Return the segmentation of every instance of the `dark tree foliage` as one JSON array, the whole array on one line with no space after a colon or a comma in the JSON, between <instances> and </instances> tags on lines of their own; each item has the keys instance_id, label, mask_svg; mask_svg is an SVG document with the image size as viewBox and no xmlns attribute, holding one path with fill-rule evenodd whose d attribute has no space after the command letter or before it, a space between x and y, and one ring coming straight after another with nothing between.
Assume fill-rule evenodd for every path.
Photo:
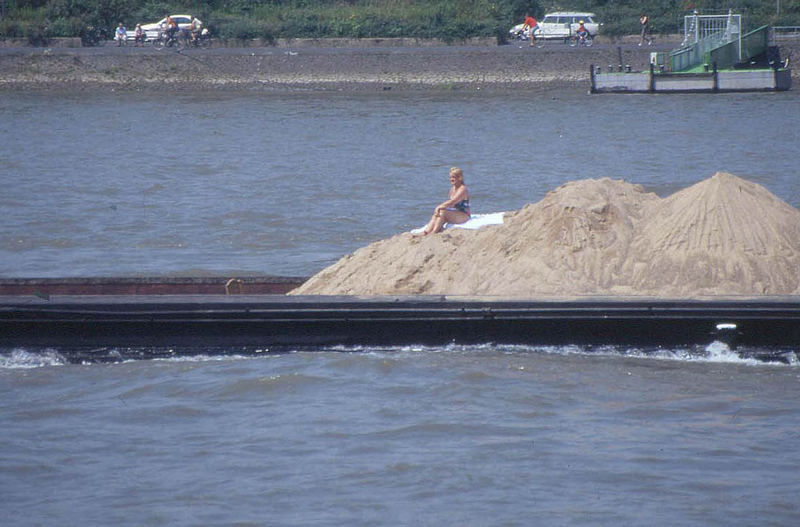
<instances>
[{"instance_id":1,"label":"dark tree foliage","mask_svg":"<svg viewBox=\"0 0 800 527\"><path fill-rule=\"evenodd\" d=\"M603 33L609 35L636 34L639 30L638 18L641 13L648 13L654 32L671 33L681 30L683 17L695 9L704 14L725 14L729 8L743 15L747 30L766 24L790 26L800 24L800 0L604 0L546 1L542 0L189 0L2 0L6 17L0 22L0 38L30 35L35 30L37 40L52 36L76 36L88 26L112 28L119 22L131 27L137 22L152 22L160 19L167 13L197 14L221 38L329 37L436 37L451 40L474 36L495 36L502 41L509 27L522 21L525 12L541 18L547 11L572 10L595 12L603 23Z\"/></svg>"}]
</instances>

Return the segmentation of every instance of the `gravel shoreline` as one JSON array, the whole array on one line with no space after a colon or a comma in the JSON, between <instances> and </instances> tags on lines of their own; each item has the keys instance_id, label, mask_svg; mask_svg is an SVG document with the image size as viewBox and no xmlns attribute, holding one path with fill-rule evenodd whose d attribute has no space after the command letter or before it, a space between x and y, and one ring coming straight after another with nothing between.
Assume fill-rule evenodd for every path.
<instances>
[{"instance_id":1,"label":"gravel shoreline","mask_svg":"<svg viewBox=\"0 0 800 527\"><path fill-rule=\"evenodd\" d=\"M670 50L674 43L664 42L658 47L641 48L632 43L596 45L591 48L573 48L556 42L541 49L531 48L524 43L496 46L365 47L360 48L294 47L222 48L209 50L159 51L149 48L107 46L99 48L0 49L0 90L127 90L140 91L205 90L305 90L367 91L451 89L526 90L568 86L589 88L589 69L592 64L604 68L621 62L637 71L648 68L650 52Z\"/></svg>"},{"instance_id":2,"label":"gravel shoreline","mask_svg":"<svg viewBox=\"0 0 800 527\"><path fill-rule=\"evenodd\" d=\"M530 49L526 46L458 46L398 48L263 48L187 50L181 53L148 49L56 49L0 54L0 90L45 89L185 90L189 89L228 90L345 90L368 91L473 88L500 89L529 89L542 86L585 85L588 89L590 64L617 62L615 49L576 49L554 43L551 49ZM638 50L623 52L623 59L634 68L646 66L650 52Z\"/></svg>"}]
</instances>

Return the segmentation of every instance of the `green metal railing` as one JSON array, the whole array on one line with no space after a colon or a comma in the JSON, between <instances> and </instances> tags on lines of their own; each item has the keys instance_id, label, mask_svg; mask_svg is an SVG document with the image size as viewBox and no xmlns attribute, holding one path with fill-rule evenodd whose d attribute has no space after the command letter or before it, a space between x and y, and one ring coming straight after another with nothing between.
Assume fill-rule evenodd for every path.
<instances>
[{"instance_id":1,"label":"green metal railing","mask_svg":"<svg viewBox=\"0 0 800 527\"><path fill-rule=\"evenodd\" d=\"M669 62L670 70L674 72L686 71L698 65L703 63L707 53L719 46L725 36L724 32L721 31L711 34L702 39L673 51L669 55Z\"/></svg>"},{"instance_id":2,"label":"green metal railing","mask_svg":"<svg viewBox=\"0 0 800 527\"><path fill-rule=\"evenodd\" d=\"M711 64L716 63L719 69L731 68L737 64L749 61L753 57L757 56L764 53L769 45L770 35L770 26L763 26L742 36L740 40L735 40L711 50L705 56L705 64Z\"/></svg>"},{"instance_id":3,"label":"green metal railing","mask_svg":"<svg viewBox=\"0 0 800 527\"><path fill-rule=\"evenodd\" d=\"M773 26L773 36L775 40L785 40L796 39L800 38L800 26Z\"/></svg>"},{"instance_id":4,"label":"green metal railing","mask_svg":"<svg viewBox=\"0 0 800 527\"><path fill-rule=\"evenodd\" d=\"M769 26L763 26L743 36L741 32L741 15L734 14L729 10L728 15L700 15L696 12L692 15L684 17L684 39L680 48L671 52L663 66L674 72L690 72L707 70L715 62L718 68L729 68L744 62L766 51L771 37Z\"/></svg>"},{"instance_id":5,"label":"green metal railing","mask_svg":"<svg viewBox=\"0 0 800 527\"><path fill-rule=\"evenodd\" d=\"M770 26L763 26L738 38L725 42L723 33L715 33L697 42L680 48L669 53L668 60L669 70L675 72L689 72L716 63L718 69L730 68L738 64L744 63L766 51L770 41Z\"/></svg>"}]
</instances>

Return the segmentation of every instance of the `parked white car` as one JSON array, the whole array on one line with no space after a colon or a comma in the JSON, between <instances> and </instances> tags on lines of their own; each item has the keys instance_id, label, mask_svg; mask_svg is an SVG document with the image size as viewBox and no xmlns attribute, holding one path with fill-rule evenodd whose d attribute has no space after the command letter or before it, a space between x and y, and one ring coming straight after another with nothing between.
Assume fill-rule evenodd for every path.
<instances>
[{"instance_id":1,"label":"parked white car","mask_svg":"<svg viewBox=\"0 0 800 527\"><path fill-rule=\"evenodd\" d=\"M587 30L592 37L596 37L600 30L601 24L597 22L597 17L594 13L586 12L556 12L546 14L543 19L538 21L538 31L535 38L556 39L561 39L565 40L575 34L582 20ZM513 36L518 35L522 30L523 24L518 24L508 31Z\"/></svg>"},{"instance_id":2,"label":"parked white car","mask_svg":"<svg viewBox=\"0 0 800 527\"><path fill-rule=\"evenodd\" d=\"M157 38L160 32L165 28L166 18L164 18L159 21L154 23L142 24L142 28L145 33L145 39L149 41ZM188 30L191 25L191 15L178 14L180 15L170 15L173 20L178 24L179 29L184 30ZM128 30L129 40L132 40L133 36L133 31Z\"/></svg>"}]
</instances>

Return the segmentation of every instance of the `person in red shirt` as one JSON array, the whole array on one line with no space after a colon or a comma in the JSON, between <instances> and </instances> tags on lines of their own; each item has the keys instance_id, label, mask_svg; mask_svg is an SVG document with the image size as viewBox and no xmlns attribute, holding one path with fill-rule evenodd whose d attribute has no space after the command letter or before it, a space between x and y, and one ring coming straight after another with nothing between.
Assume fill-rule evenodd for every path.
<instances>
[{"instance_id":1,"label":"person in red shirt","mask_svg":"<svg viewBox=\"0 0 800 527\"><path fill-rule=\"evenodd\" d=\"M526 13L523 25L523 30L529 30L530 40L530 46L534 46L535 38L534 34L537 28L538 24L535 18Z\"/></svg>"}]
</instances>

